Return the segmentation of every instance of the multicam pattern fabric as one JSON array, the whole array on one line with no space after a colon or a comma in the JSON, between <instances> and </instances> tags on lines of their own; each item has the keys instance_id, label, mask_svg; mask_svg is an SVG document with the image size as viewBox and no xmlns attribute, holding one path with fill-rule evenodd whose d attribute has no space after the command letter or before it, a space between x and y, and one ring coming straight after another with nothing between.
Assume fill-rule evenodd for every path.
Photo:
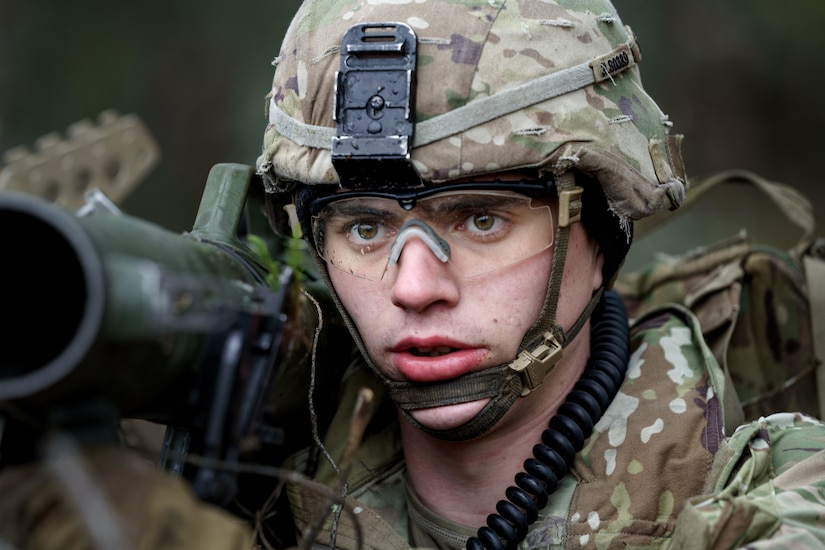
<instances>
[{"instance_id":1,"label":"multicam pattern fabric","mask_svg":"<svg viewBox=\"0 0 825 550\"><path fill-rule=\"evenodd\" d=\"M804 548L825 544L825 425L812 418L797 414L772 415L735 430L723 404L730 391L722 371L703 341L698 320L683 308L671 307L656 310L638 321L633 332L633 351L625 383L576 459L572 472L565 479L519 548L728 548L747 543L749 548L778 548L793 542ZM403 468L396 433L386 429L380 433L381 445L370 444L363 458L369 460L350 485L349 509L358 513L340 515L336 540L340 548L356 548L361 541L368 548L461 548L460 544L447 544L448 533L466 537L468 532L420 511L420 505L405 495ZM292 486L289 491L298 526L309 525L324 501L313 488ZM318 540L329 542L331 522L328 518ZM336 479L327 472L321 481L332 486ZM429 525L417 525L416 518L425 514ZM327 435L333 440L347 430L336 430ZM354 527L353 518L360 522L360 531Z\"/></svg>"},{"instance_id":2,"label":"multicam pattern fabric","mask_svg":"<svg viewBox=\"0 0 825 550\"><path fill-rule=\"evenodd\" d=\"M744 410L744 417L750 420L782 411L797 411L820 417L816 378L817 361L811 322L811 305L808 298L805 276L799 261L783 251L754 243L743 236L693 251L682 257L656 260L637 272L622 274L615 287L625 299L632 317L665 303L681 303L690 308L699 318L705 338L735 385Z\"/></svg>"},{"instance_id":3,"label":"multicam pattern fabric","mask_svg":"<svg viewBox=\"0 0 825 550\"><path fill-rule=\"evenodd\" d=\"M825 543L825 482L823 475L825 459L823 426L820 421L800 413L777 413L741 427L725 444L725 448L718 453L714 471L718 474L709 480L707 494L692 498L682 511L673 541L673 546L689 549L746 547L750 549L805 549L822 548Z\"/></svg>"},{"instance_id":4,"label":"multicam pattern fabric","mask_svg":"<svg viewBox=\"0 0 825 550\"><path fill-rule=\"evenodd\" d=\"M715 454L724 440L724 412L722 404L727 391L722 374L703 342L694 318L680 310L659 311L641 320L634 330L633 350L625 383L577 459L573 469L579 482L570 507L565 542L572 546L588 548L605 548L620 542L632 547L662 546L670 537L683 502L702 491Z\"/></svg>"},{"instance_id":5,"label":"multicam pattern fabric","mask_svg":"<svg viewBox=\"0 0 825 550\"><path fill-rule=\"evenodd\" d=\"M0 549L77 550L96 548L148 550L252 550L255 539L246 523L235 516L199 500L192 487L181 478L159 471L147 457L126 449L101 445L89 445L81 449L66 441L59 444L60 455L51 457L52 464L34 463L4 467L0 473Z\"/></svg>"},{"instance_id":6,"label":"multicam pattern fabric","mask_svg":"<svg viewBox=\"0 0 825 550\"><path fill-rule=\"evenodd\" d=\"M413 149L411 158L424 180L435 182L511 169L538 167L561 172L573 167L597 177L605 189L611 207L621 220L632 220L678 207L684 198L684 177L680 151L680 136L669 136L670 121L643 89L636 64L641 58L632 36L607 1L588 0L550 2L546 0L340 0L310 1L303 3L287 33L276 62L276 71L267 103L270 121L265 132L263 150L257 164L270 192L286 190L289 180L310 184L332 184L339 180L330 160L330 148L300 145L286 136L273 114L281 114L294 123L327 128L333 127L334 89L342 36L351 25L361 22L398 21L409 24L418 35L416 121L430 121L456 108L502 94L547 75L584 64L621 68L614 72L608 69L604 80L502 116L459 133ZM611 52L623 61L617 65Z\"/></svg>"}]
</instances>

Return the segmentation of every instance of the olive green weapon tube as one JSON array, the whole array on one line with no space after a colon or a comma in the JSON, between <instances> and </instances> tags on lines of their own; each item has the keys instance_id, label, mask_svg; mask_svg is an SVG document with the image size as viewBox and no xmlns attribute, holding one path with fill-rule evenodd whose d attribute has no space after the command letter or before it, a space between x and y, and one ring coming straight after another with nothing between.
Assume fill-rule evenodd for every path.
<instances>
[{"instance_id":1,"label":"olive green weapon tube","mask_svg":"<svg viewBox=\"0 0 825 550\"><path fill-rule=\"evenodd\" d=\"M68 407L85 399L101 397L114 403L121 415L162 421L184 408L210 335L219 334L230 326L239 312L255 315L261 305L257 291L263 284L264 270L237 235L253 170L245 165L217 164L210 173L192 232L179 234L120 212L102 196L74 213L31 195L0 191L0 339L0 408L35 416L55 405Z\"/></svg>"}]
</instances>

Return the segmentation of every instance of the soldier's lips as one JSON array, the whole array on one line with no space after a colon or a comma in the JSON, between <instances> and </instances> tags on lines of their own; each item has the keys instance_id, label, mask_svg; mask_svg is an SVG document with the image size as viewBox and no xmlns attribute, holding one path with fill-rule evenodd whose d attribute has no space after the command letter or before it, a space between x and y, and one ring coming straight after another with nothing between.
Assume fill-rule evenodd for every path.
<instances>
[{"instance_id":1,"label":"soldier's lips","mask_svg":"<svg viewBox=\"0 0 825 550\"><path fill-rule=\"evenodd\" d=\"M391 351L391 358L398 372L408 380L414 382L436 382L452 379L477 369L487 356L488 348L470 346L463 343L438 338L430 339L406 340L393 347Z\"/></svg>"}]
</instances>

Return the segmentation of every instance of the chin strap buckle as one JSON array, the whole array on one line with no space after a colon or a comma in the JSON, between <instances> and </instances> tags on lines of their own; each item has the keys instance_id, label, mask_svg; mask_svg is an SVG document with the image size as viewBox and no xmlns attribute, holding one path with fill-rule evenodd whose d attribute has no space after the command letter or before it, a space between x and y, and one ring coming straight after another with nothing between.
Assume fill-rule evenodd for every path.
<instances>
[{"instance_id":1,"label":"chin strap buckle","mask_svg":"<svg viewBox=\"0 0 825 550\"><path fill-rule=\"evenodd\" d=\"M554 367L563 355L563 348L553 333L548 331L543 334L543 342L531 351L524 349L508 367L517 373L523 382L523 387L521 393L522 397L527 395L540 386L544 378Z\"/></svg>"}]
</instances>

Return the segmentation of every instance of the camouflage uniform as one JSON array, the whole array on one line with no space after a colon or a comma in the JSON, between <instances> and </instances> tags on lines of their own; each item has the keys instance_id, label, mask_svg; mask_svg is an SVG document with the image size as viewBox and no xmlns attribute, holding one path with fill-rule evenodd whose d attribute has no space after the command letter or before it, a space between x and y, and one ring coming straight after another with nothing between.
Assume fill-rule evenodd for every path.
<instances>
[{"instance_id":1,"label":"camouflage uniform","mask_svg":"<svg viewBox=\"0 0 825 550\"><path fill-rule=\"evenodd\" d=\"M725 411L725 399L733 399L730 385L703 339L698 322L690 312L676 305L652 311L634 324L630 366L622 388L576 458L574 467L561 483L520 548L617 548L621 547L700 548L816 548L825 544L825 427L817 420L801 414L775 414L736 428L741 417ZM394 422L386 423L386 415L376 415L374 428L357 455L356 465L349 478L347 503L335 526L335 543L341 548L419 548L463 548L464 539L475 534L475 529L454 524L429 512L406 483L400 442ZM352 391L365 384L380 392L380 386L366 370L355 370L348 376L339 417L332 423L325 446L337 462L349 420ZM300 530L318 521L318 510L329 503L329 492L307 483L287 487L292 511ZM317 483L335 489L339 475L322 459L315 476ZM328 546L332 520L328 516L317 541ZM296 456L291 466L299 470L308 466L309 451Z\"/></svg>"}]
</instances>

